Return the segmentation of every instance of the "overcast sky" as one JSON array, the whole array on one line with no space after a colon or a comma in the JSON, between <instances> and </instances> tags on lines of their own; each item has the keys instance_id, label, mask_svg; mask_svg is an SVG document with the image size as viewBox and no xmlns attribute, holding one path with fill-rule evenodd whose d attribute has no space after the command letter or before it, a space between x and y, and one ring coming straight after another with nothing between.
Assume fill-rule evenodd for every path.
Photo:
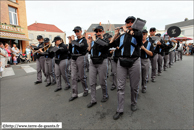
<instances>
[{"instance_id":1,"label":"overcast sky","mask_svg":"<svg viewBox=\"0 0 194 130\"><path fill-rule=\"evenodd\" d=\"M159 30L165 30L165 25L182 21L186 18L193 19L193 1L79 1L26 1L27 21L28 25L32 24L36 21L39 23L54 24L63 31L67 32L67 36L74 34L72 31L74 27L78 25L82 27L83 30L88 29L91 24L100 22L104 24L108 23L108 19L112 24L124 24L127 17L132 15L138 17L147 21L146 25L148 29L151 27L155 27Z\"/></svg>"}]
</instances>

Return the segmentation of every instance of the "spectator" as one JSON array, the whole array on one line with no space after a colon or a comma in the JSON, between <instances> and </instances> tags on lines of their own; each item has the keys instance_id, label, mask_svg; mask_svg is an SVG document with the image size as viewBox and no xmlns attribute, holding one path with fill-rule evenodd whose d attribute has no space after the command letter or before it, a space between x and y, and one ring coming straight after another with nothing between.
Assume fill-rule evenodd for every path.
<instances>
[{"instance_id":1,"label":"spectator","mask_svg":"<svg viewBox=\"0 0 194 130\"><path fill-rule=\"evenodd\" d=\"M17 48L16 44L13 44L12 50L13 52L13 54L15 54L17 58L17 63L20 63L20 56L19 58L20 54L20 50Z\"/></svg>"},{"instance_id":2,"label":"spectator","mask_svg":"<svg viewBox=\"0 0 194 130\"><path fill-rule=\"evenodd\" d=\"M194 45L193 43L192 48L191 55L193 55L194 53Z\"/></svg>"},{"instance_id":3,"label":"spectator","mask_svg":"<svg viewBox=\"0 0 194 130\"><path fill-rule=\"evenodd\" d=\"M27 59L31 62L31 50L29 46L28 47L27 45L26 50Z\"/></svg>"},{"instance_id":4,"label":"spectator","mask_svg":"<svg viewBox=\"0 0 194 130\"><path fill-rule=\"evenodd\" d=\"M193 43L189 43L188 48L189 46L189 54L191 55L193 45L191 44Z\"/></svg>"},{"instance_id":5,"label":"spectator","mask_svg":"<svg viewBox=\"0 0 194 130\"><path fill-rule=\"evenodd\" d=\"M5 50L6 50L8 54L7 61L9 61L10 64L11 55L11 51L9 49L9 45L7 44L5 44ZM6 65L9 67L11 65Z\"/></svg>"},{"instance_id":6,"label":"spectator","mask_svg":"<svg viewBox=\"0 0 194 130\"><path fill-rule=\"evenodd\" d=\"M17 63L17 58L15 54L13 54L13 62L15 66Z\"/></svg>"},{"instance_id":7,"label":"spectator","mask_svg":"<svg viewBox=\"0 0 194 130\"><path fill-rule=\"evenodd\" d=\"M0 59L1 65L3 69L5 68L6 54L6 49L5 51L3 43L0 42Z\"/></svg>"}]
</instances>

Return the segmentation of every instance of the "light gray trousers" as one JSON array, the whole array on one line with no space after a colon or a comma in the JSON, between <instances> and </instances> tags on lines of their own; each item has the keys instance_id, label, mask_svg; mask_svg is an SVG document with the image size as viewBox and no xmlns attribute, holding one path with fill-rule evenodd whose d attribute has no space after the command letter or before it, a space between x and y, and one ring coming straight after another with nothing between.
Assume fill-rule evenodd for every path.
<instances>
[{"instance_id":1,"label":"light gray trousers","mask_svg":"<svg viewBox=\"0 0 194 130\"><path fill-rule=\"evenodd\" d=\"M146 85L147 77L149 69L149 59L141 59L141 70L142 84L142 89L146 89L147 88Z\"/></svg>"},{"instance_id":2,"label":"light gray trousers","mask_svg":"<svg viewBox=\"0 0 194 130\"><path fill-rule=\"evenodd\" d=\"M61 60L59 64L59 65L55 63L55 71L57 86L57 88L62 88L61 83L61 74L62 76L65 81L67 87L71 85L70 84L68 77L67 69L68 63L68 59L63 59L65 60Z\"/></svg>"},{"instance_id":3,"label":"light gray trousers","mask_svg":"<svg viewBox=\"0 0 194 130\"><path fill-rule=\"evenodd\" d=\"M102 64L93 64L92 60L90 61L89 72L89 81L91 89L91 103L97 102L96 101L96 90L97 78L97 74L99 77L99 82L102 89L102 93L103 97L104 98L108 97L107 82L108 65L108 59L106 59L108 58L104 59Z\"/></svg>"},{"instance_id":4,"label":"light gray trousers","mask_svg":"<svg viewBox=\"0 0 194 130\"><path fill-rule=\"evenodd\" d=\"M54 59L49 58L45 58L45 70L47 83L51 83L51 76L52 78L52 82L55 81L53 73L52 64L52 60Z\"/></svg>"},{"instance_id":5,"label":"light gray trousers","mask_svg":"<svg viewBox=\"0 0 194 130\"><path fill-rule=\"evenodd\" d=\"M158 57L158 55L157 53L154 57L150 58L151 62L152 71L151 73L151 77L153 80L156 76L157 66Z\"/></svg>"},{"instance_id":6,"label":"light gray trousers","mask_svg":"<svg viewBox=\"0 0 194 130\"><path fill-rule=\"evenodd\" d=\"M45 57L43 56L39 57L41 58L36 59L37 71L37 81L41 81L42 83L42 71L43 73L46 78L45 67Z\"/></svg>"},{"instance_id":7,"label":"light gray trousers","mask_svg":"<svg viewBox=\"0 0 194 130\"><path fill-rule=\"evenodd\" d=\"M137 99L139 91L140 76L141 72L141 67L140 58L138 58L134 63L132 67L130 68L128 68L120 66L120 62L118 59L117 68L117 93L118 101L117 112L123 112L124 108L124 99L125 89L127 73L129 73L130 82L131 98L131 105L136 105L137 103Z\"/></svg>"},{"instance_id":8,"label":"light gray trousers","mask_svg":"<svg viewBox=\"0 0 194 130\"><path fill-rule=\"evenodd\" d=\"M76 97L78 94L78 88L77 81L79 75L79 78L82 84L82 86L84 90L84 91L88 91L87 79L85 69L85 65L86 59L85 55L81 56L80 56L76 59L78 60L73 60L72 58L71 63L71 70L72 86L72 97Z\"/></svg>"}]
</instances>

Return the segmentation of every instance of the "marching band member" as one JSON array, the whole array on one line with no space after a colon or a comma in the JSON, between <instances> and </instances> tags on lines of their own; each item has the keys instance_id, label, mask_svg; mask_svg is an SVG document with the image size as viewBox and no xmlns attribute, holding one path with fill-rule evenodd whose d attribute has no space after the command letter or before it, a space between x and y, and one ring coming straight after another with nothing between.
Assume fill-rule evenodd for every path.
<instances>
[{"instance_id":1,"label":"marching band member","mask_svg":"<svg viewBox=\"0 0 194 130\"><path fill-rule=\"evenodd\" d=\"M107 101L109 97L107 87L107 82L108 64L108 59L107 59L109 47L109 43L103 39L103 36L104 30L102 26L97 26L94 30L96 33L97 34L92 36L93 41L90 39L89 43L91 43L90 53L91 55L91 60L89 68L89 81L91 89L91 102L86 106L89 108L93 106L97 103L96 98L96 89L97 79L97 75L99 76L99 80L100 86L101 84L103 98L102 98L101 102L105 102ZM100 43L96 41L98 41L104 42L104 44L100 44ZM97 39L96 37L97 35ZM104 40L101 40L102 39Z\"/></svg>"},{"instance_id":2,"label":"marching band member","mask_svg":"<svg viewBox=\"0 0 194 130\"><path fill-rule=\"evenodd\" d=\"M82 31L81 27L77 26L73 29L73 30L76 35L78 39L76 41L73 35L67 39L69 39L69 49L71 53L72 58L71 61L71 69L72 87L72 97L68 100L71 101L72 101L78 98L78 84L77 86L78 81L77 78L79 78L82 83L82 84L84 91L83 95L84 97L88 95L88 90L87 79L85 71L85 66L86 58L85 56L87 52L87 46L88 48L87 40L82 35Z\"/></svg>"},{"instance_id":3,"label":"marching band member","mask_svg":"<svg viewBox=\"0 0 194 130\"><path fill-rule=\"evenodd\" d=\"M167 67L168 69L168 65L169 61L168 62L169 58L169 49L173 47L172 44L172 42L168 39L170 38L165 38L165 44L163 45L165 45L164 49L165 49L164 64L164 70L165 72ZM164 37L168 37L167 33L166 35L165 33Z\"/></svg>"},{"instance_id":4,"label":"marching band member","mask_svg":"<svg viewBox=\"0 0 194 130\"><path fill-rule=\"evenodd\" d=\"M119 29L115 31L115 34L110 43L115 44L121 51L120 56L118 60L117 67L117 88L118 104L116 113L113 117L114 120L116 120L123 114L124 108L124 99L125 87L127 74L128 71L130 79L131 95L131 109L132 111L136 111L137 109L137 105L136 107L137 102L137 98L139 90L138 85L139 87L140 77L140 70L141 66L140 61L140 48L142 44L142 32L140 31L134 30L133 31L131 27L136 18L132 16L129 16L125 21L125 26L123 26L123 30L127 33L122 34L120 37L115 40L116 37L118 37L119 31Z\"/></svg>"},{"instance_id":5,"label":"marching band member","mask_svg":"<svg viewBox=\"0 0 194 130\"><path fill-rule=\"evenodd\" d=\"M152 80L150 81L155 82L156 72L157 68L158 54L158 49L155 48L160 47L158 45L161 45L160 41L158 41L157 44L157 47L154 47L154 53L152 57L150 57L152 69L151 76ZM153 27L151 28L150 29L150 34L151 38L153 36L155 36L156 30L156 29L157 28ZM149 38L150 40L150 37Z\"/></svg>"},{"instance_id":6,"label":"marching band member","mask_svg":"<svg viewBox=\"0 0 194 130\"><path fill-rule=\"evenodd\" d=\"M61 37L57 36L56 36L53 41L54 43L55 41L55 48L59 48L57 49L59 50L55 51L55 72L57 85L57 89L55 89L55 92L62 90L61 81L61 74L62 76L65 81L66 85L65 90L71 89L69 88L71 87L68 77L67 67L68 65L68 50L67 45L65 45L62 41Z\"/></svg>"},{"instance_id":7,"label":"marching band member","mask_svg":"<svg viewBox=\"0 0 194 130\"><path fill-rule=\"evenodd\" d=\"M177 41L177 46L175 50L175 54L174 59L175 57L175 63L178 59L178 51L179 45L179 41Z\"/></svg>"},{"instance_id":8,"label":"marching band member","mask_svg":"<svg viewBox=\"0 0 194 130\"><path fill-rule=\"evenodd\" d=\"M158 62L157 60L158 64L158 76L160 76L162 72L163 56L164 56L164 41L161 39L160 41L161 45L157 45L156 50L157 48L158 56ZM156 36L161 37L161 34L156 34Z\"/></svg>"},{"instance_id":9,"label":"marching band member","mask_svg":"<svg viewBox=\"0 0 194 130\"><path fill-rule=\"evenodd\" d=\"M142 85L142 93L146 93L147 86L146 85L146 78L148 74L149 70L149 56L153 56L154 48L153 43L146 39L148 35L147 33L149 32L146 30L144 30L142 31L143 35L142 43L143 45L141 47L141 69Z\"/></svg>"},{"instance_id":10,"label":"marching band member","mask_svg":"<svg viewBox=\"0 0 194 130\"><path fill-rule=\"evenodd\" d=\"M183 42L181 41L179 42L178 53L178 61L181 60L182 60L182 56L183 48Z\"/></svg>"},{"instance_id":11,"label":"marching band member","mask_svg":"<svg viewBox=\"0 0 194 130\"><path fill-rule=\"evenodd\" d=\"M46 87L50 86L51 84L51 76L52 78L52 82L53 80L52 84L54 84L54 82L56 82L53 74L52 67L52 60L54 56L54 53L49 51L52 47L53 48L50 42L49 38L44 38L44 44L45 48L42 49L44 50L43 52L41 48L40 50L41 54L43 54L45 57L45 70L47 83Z\"/></svg>"},{"instance_id":12,"label":"marching band member","mask_svg":"<svg viewBox=\"0 0 194 130\"><path fill-rule=\"evenodd\" d=\"M42 83L42 70L43 72L43 73L45 76L46 77L45 69L44 65L45 67L45 59L44 55L40 54L40 52L36 52L38 53L34 54L36 58L37 72L37 81L34 83L37 84ZM41 50L39 49L44 47L44 40L42 36L40 34L39 36L38 34L37 39L39 43L37 47L35 48L33 48L31 47L33 54L35 51L36 50Z\"/></svg>"}]
</instances>

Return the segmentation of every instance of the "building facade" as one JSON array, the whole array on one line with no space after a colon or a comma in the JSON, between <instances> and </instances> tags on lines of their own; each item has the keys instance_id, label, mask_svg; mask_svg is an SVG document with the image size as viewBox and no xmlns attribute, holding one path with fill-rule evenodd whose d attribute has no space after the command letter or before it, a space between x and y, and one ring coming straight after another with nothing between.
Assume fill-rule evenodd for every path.
<instances>
[{"instance_id":1,"label":"building facade","mask_svg":"<svg viewBox=\"0 0 194 130\"><path fill-rule=\"evenodd\" d=\"M168 28L172 26L178 26L181 30L181 35L185 36L186 37L192 38L193 39L194 37L194 32L193 34L194 26L194 19L189 20L187 19L186 19L183 21L171 24L165 25L165 30L167 31ZM187 41L187 43L193 43L193 41L194 40L191 40Z\"/></svg>"},{"instance_id":2,"label":"building facade","mask_svg":"<svg viewBox=\"0 0 194 130\"><path fill-rule=\"evenodd\" d=\"M28 33L27 23L26 10L25 0L1 0L0 3L0 13L1 11L0 20L1 18L0 25L0 41L5 44L6 43L8 43L12 48L13 43L15 43L19 49L23 52L25 51L27 45L29 44Z\"/></svg>"},{"instance_id":3,"label":"building facade","mask_svg":"<svg viewBox=\"0 0 194 130\"><path fill-rule=\"evenodd\" d=\"M38 23L36 22L28 26L29 39L31 40L30 43L31 45L32 43L37 45L38 43L37 39L37 35L42 35L44 39L45 38L47 38L45 37L49 38L53 46L54 46L54 43L52 43L52 40L55 38L53 37L60 36L63 40L66 45L66 33L64 32L54 25L48 24Z\"/></svg>"}]
</instances>

